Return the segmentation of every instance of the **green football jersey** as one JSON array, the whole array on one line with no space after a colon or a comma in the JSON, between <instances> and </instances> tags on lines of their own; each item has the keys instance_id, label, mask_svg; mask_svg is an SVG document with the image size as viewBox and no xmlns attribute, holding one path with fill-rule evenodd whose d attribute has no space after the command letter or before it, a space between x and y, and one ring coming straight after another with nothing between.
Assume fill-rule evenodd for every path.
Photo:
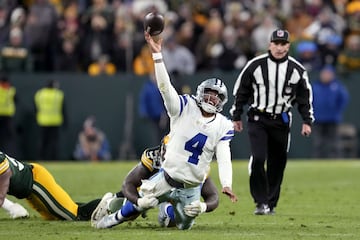
<instances>
[{"instance_id":1,"label":"green football jersey","mask_svg":"<svg viewBox=\"0 0 360 240\"><path fill-rule=\"evenodd\" d=\"M8 194L16 197L22 199L20 198L25 198L29 196L32 190L33 181L32 166L29 164L15 159L1 152L0 153L0 162L6 161L6 159L9 163L9 167L12 171L12 175L10 179L10 184L8 192Z\"/></svg>"}]
</instances>

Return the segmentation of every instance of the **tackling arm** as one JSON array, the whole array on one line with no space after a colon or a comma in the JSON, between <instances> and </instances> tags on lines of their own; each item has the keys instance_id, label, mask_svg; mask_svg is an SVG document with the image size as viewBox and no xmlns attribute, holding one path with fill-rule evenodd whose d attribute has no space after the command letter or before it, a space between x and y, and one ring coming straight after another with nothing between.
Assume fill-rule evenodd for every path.
<instances>
[{"instance_id":1,"label":"tackling arm","mask_svg":"<svg viewBox=\"0 0 360 240\"><path fill-rule=\"evenodd\" d=\"M140 163L138 165L129 172L124 181L122 187L122 191L125 197L132 202L136 204L139 197L138 192L138 187L142 184L141 180L143 179L147 179L151 176L151 172L145 167Z\"/></svg>"},{"instance_id":2,"label":"tackling arm","mask_svg":"<svg viewBox=\"0 0 360 240\"><path fill-rule=\"evenodd\" d=\"M207 207L206 208L206 212L210 212L217 208L219 204L219 197L217 189L214 183L209 176L205 181L202 187L201 194L201 195L203 198Z\"/></svg>"}]
</instances>

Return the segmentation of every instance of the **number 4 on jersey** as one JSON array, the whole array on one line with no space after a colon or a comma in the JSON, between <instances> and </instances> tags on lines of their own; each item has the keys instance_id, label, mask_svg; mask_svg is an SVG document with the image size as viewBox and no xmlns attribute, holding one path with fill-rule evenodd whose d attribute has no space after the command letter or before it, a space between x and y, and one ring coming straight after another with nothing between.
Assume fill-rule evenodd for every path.
<instances>
[{"instance_id":1,"label":"number 4 on jersey","mask_svg":"<svg viewBox=\"0 0 360 240\"><path fill-rule=\"evenodd\" d=\"M196 165L198 164L199 160L199 156L202 154L204 145L205 145L207 138L208 137L203 134L199 133L185 143L185 150L186 150L192 153L193 154L189 157L188 162L193 164Z\"/></svg>"}]
</instances>

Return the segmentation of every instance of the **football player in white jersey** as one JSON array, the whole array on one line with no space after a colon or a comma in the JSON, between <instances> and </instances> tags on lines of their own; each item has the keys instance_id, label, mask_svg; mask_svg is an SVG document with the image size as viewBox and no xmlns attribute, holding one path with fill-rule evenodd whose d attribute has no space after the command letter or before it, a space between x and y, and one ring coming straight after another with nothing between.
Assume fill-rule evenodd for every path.
<instances>
[{"instance_id":1,"label":"football player in white jersey","mask_svg":"<svg viewBox=\"0 0 360 240\"><path fill-rule=\"evenodd\" d=\"M220 182L222 186L222 192L230 196L232 201L236 201L237 197L232 191L232 170L230 142L234 135L233 123L220 113L228 99L226 85L218 78L207 79L198 86L196 96L184 95L178 95L170 80L169 76L162 58L161 49L162 39L156 41L145 31L145 38L152 53L155 66L155 77L170 119L170 138L161 171L149 180L144 180L140 188L140 193L142 197L137 200L137 206L143 209L154 207L160 202L169 201L174 203L176 225L180 229L190 229L194 222L194 216L187 215L186 209L200 202L201 187L210 169L210 164L215 154L218 164Z\"/></svg>"},{"instance_id":2,"label":"football player in white jersey","mask_svg":"<svg viewBox=\"0 0 360 240\"><path fill-rule=\"evenodd\" d=\"M138 189L141 185L143 179L148 179L160 171L164 158L164 154L166 151L166 145L168 141L168 136L165 136L161 143L162 144L155 147L145 149L138 164L128 173L123 183L121 191L115 194L111 193L106 193L92 214L91 219L91 225L96 228L100 229L112 227L127 221L131 221L137 218L140 214L142 215L146 213L141 210L135 204L139 198ZM205 212L210 212L216 209L219 203L219 197L217 189L214 183L209 176L202 185L201 192L201 196L205 202L200 202L196 205L189 205L186 209L187 214L190 215L196 216ZM161 226L166 227L172 227L176 226L175 221L175 216L172 204L167 202L164 202L159 205L159 212L158 219ZM127 198L123 199L125 195Z\"/></svg>"}]
</instances>

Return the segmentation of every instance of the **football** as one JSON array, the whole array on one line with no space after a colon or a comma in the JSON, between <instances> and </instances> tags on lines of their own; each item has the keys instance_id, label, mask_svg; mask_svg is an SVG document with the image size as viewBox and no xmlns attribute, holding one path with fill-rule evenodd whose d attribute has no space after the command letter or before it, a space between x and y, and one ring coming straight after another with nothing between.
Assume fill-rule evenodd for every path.
<instances>
[{"instance_id":1,"label":"football","mask_svg":"<svg viewBox=\"0 0 360 240\"><path fill-rule=\"evenodd\" d=\"M160 34L163 31L164 27L164 17L160 14L155 12L151 12L147 14L144 19L144 30L150 34L151 36L155 36Z\"/></svg>"}]
</instances>

